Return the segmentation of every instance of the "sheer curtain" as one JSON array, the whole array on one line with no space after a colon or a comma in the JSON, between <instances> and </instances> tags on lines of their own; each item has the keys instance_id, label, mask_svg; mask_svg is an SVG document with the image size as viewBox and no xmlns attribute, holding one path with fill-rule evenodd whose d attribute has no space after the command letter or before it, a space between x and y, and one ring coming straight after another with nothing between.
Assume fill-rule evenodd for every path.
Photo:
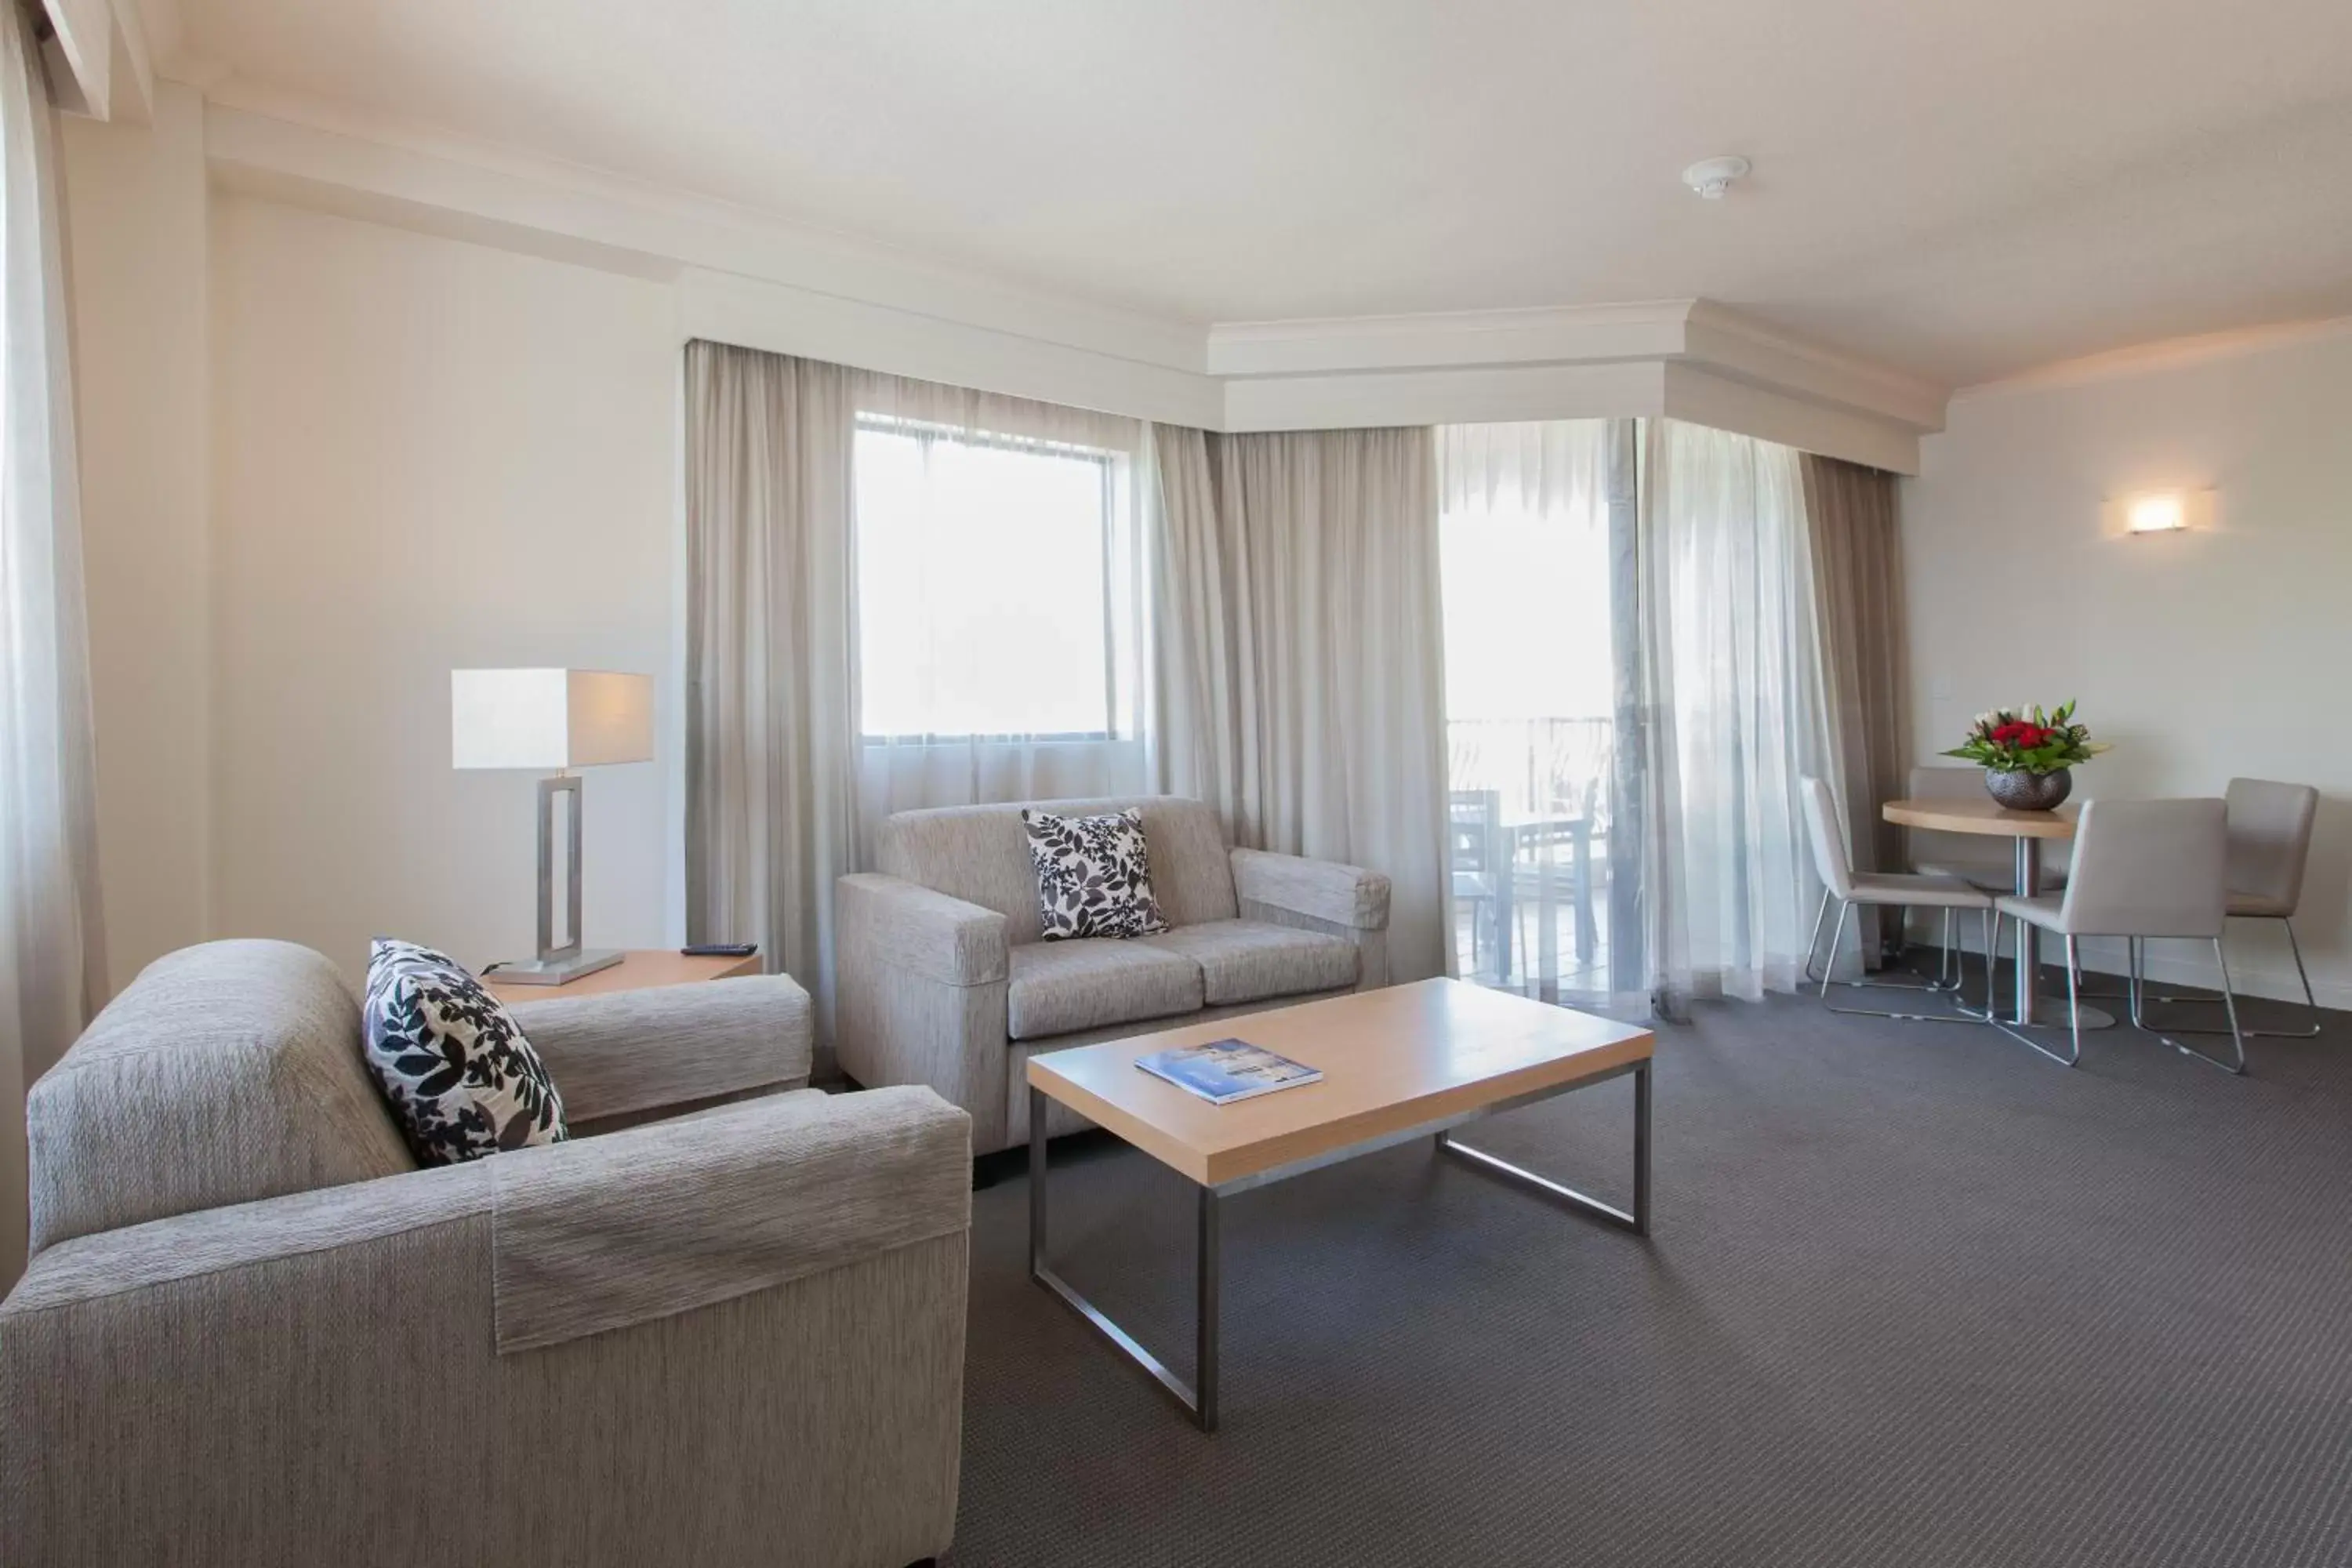
<instances>
[{"instance_id":1,"label":"sheer curtain","mask_svg":"<svg viewBox=\"0 0 2352 1568\"><path fill-rule=\"evenodd\" d=\"M870 373L851 375L856 417L853 531L857 577L860 842L890 813L918 807L1140 793L1149 787L1144 670L1148 647L1142 516L1152 489L1145 425L1133 419Z\"/></svg>"},{"instance_id":2,"label":"sheer curtain","mask_svg":"<svg viewBox=\"0 0 2352 1568\"><path fill-rule=\"evenodd\" d=\"M1433 441L1428 428L1227 436L1155 426L1163 502L1156 531L1160 650L1154 661L1165 743L1153 761L1160 787L1214 802L1241 845L1365 865L1391 878L1391 968L1399 981L1447 972L1444 668Z\"/></svg>"},{"instance_id":3,"label":"sheer curtain","mask_svg":"<svg viewBox=\"0 0 2352 1568\"><path fill-rule=\"evenodd\" d=\"M24 1263L26 1234L24 1097L27 1087L62 1054L105 995L96 842L93 746L53 110L26 11L11 5L0 23L0 1290L14 1281Z\"/></svg>"},{"instance_id":4,"label":"sheer curtain","mask_svg":"<svg viewBox=\"0 0 2352 1568\"><path fill-rule=\"evenodd\" d=\"M1802 774L1823 773L1827 752L1820 646L1798 453L1767 442L1667 420L1646 426L1637 538L1644 738L1643 783L1649 835L1644 877L1651 970L1661 1009L1672 1017L1689 998L1722 995L1758 998L1766 988L1791 989L1801 968L1813 884L1796 786Z\"/></svg>"},{"instance_id":5,"label":"sheer curtain","mask_svg":"<svg viewBox=\"0 0 2352 1568\"><path fill-rule=\"evenodd\" d=\"M1637 920L1611 921L1614 909L1638 910L1638 859L1622 852L1632 819L1619 800L1619 622L1612 519L1612 421L1580 420L1442 427L1439 432L1454 936L1458 973L1547 1000L1608 1008L1645 1006Z\"/></svg>"}]
</instances>

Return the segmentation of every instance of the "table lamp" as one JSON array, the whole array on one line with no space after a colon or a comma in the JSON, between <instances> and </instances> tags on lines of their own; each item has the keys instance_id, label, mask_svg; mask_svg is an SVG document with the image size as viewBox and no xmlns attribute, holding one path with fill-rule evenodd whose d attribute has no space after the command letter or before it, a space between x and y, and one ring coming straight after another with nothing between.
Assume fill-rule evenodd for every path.
<instances>
[{"instance_id":1,"label":"table lamp","mask_svg":"<svg viewBox=\"0 0 2352 1568\"><path fill-rule=\"evenodd\" d=\"M582 949L582 845L581 780L571 769L653 760L652 679L645 675L560 668L479 668L452 670L452 764L458 769L531 769L553 773L539 783L537 960L501 965L497 975L502 983L558 985L622 962L622 952ZM569 795L567 920L565 943L555 942L553 876L556 801Z\"/></svg>"}]
</instances>

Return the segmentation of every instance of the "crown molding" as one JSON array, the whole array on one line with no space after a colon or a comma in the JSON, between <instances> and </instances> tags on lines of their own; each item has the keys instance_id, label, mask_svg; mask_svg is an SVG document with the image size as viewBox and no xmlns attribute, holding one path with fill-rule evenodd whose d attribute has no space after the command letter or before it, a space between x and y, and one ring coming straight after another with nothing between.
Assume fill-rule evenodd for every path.
<instances>
[{"instance_id":1,"label":"crown molding","mask_svg":"<svg viewBox=\"0 0 2352 1568\"><path fill-rule=\"evenodd\" d=\"M1916 435L1942 428L1946 392L1939 385L1779 332L1713 300L1684 300L1579 307L1216 324L1208 329L1208 371L1238 384L1254 378L1309 377L1504 366L1587 365L1643 361L1700 369L1717 378L1896 425Z\"/></svg>"},{"instance_id":2,"label":"crown molding","mask_svg":"<svg viewBox=\"0 0 2352 1568\"><path fill-rule=\"evenodd\" d=\"M691 269L677 278L680 334L916 378L1210 430L1225 428L1225 389L1217 380L1199 374L1091 352L1036 336L1008 332L727 273Z\"/></svg>"},{"instance_id":3,"label":"crown molding","mask_svg":"<svg viewBox=\"0 0 2352 1568\"><path fill-rule=\"evenodd\" d=\"M1943 426L1944 392L1930 384L1776 331L1712 300L1681 300L1550 308L1202 324L1164 319L1033 289L730 203L282 94L227 75L205 88L206 162L216 184L331 212L669 282L678 289L680 332L1204 428L1256 430L1641 415L1695 418L1884 468L1916 469L1917 436Z\"/></svg>"},{"instance_id":4,"label":"crown molding","mask_svg":"<svg viewBox=\"0 0 2352 1568\"><path fill-rule=\"evenodd\" d=\"M1595 363L1663 357L1681 351L1685 320L1697 301L1688 300L1570 307L1217 323L1208 328L1206 363L1211 374L1232 377L1319 374L1334 372L1454 368L1482 364Z\"/></svg>"},{"instance_id":5,"label":"crown molding","mask_svg":"<svg viewBox=\"0 0 2352 1568\"><path fill-rule=\"evenodd\" d=\"M1717 301L1696 300L1686 319L1684 361L1710 367L1716 374L1862 414L1892 419L1923 434L1941 430L1950 389L1936 383L1778 331Z\"/></svg>"},{"instance_id":6,"label":"crown molding","mask_svg":"<svg viewBox=\"0 0 2352 1568\"><path fill-rule=\"evenodd\" d=\"M1033 289L905 250L794 223L758 210L576 164L452 137L430 129L278 92L231 76L206 89L206 154L215 169L278 175L558 233L681 267L699 267L977 325L1198 374L1202 370L1201 327Z\"/></svg>"},{"instance_id":7,"label":"crown molding","mask_svg":"<svg viewBox=\"0 0 2352 1568\"><path fill-rule=\"evenodd\" d=\"M1918 473L1920 430L1847 408L1833 406L1719 374L1708 367L1689 362L1669 362L1663 366L1663 413L1665 417L1738 433L1902 475Z\"/></svg>"},{"instance_id":8,"label":"crown molding","mask_svg":"<svg viewBox=\"0 0 2352 1568\"><path fill-rule=\"evenodd\" d=\"M145 124L152 122L155 78L151 60L147 22L138 0L42 0L53 31L43 49L61 110L102 121Z\"/></svg>"},{"instance_id":9,"label":"crown molding","mask_svg":"<svg viewBox=\"0 0 2352 1568\"><path fill-rule=\"evenodd\" d=\"M2161 341L2057 363L2013 375L1958 389L1950 395L1952 403L2138 376L2352 335L2352 315L2279 323Z\"/></svg>"},{"instance_id":10,"label":"crown molding","mask_svg":"<svg viewBox=\"0 0 2352 1568\"><path fill-rule=\"evenodd\" d=\"M1655 359L1623 359L1594 363L1395 368L1318 375L1233 378L1223 382L1223 429L1236 433L1664 415L1664 363Z\"/></svg>"}]
</instances>

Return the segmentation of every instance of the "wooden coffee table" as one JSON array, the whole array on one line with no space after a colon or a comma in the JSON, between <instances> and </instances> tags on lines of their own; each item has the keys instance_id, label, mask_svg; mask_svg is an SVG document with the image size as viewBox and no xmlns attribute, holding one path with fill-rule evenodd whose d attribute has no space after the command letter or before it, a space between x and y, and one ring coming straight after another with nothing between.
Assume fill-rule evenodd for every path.
<instances>
[{"instance_id":1,"label":"wooden coffee table","mask_svg":"<svg viewBox=\"0 0 2352 1568\"><path fill-rule=\"evenodd\" d=\"M1223 1198L1332 1163L1433 1134L1438 1150L1576 1211L1643 1236L1649 1230L1652 1032L1645 1029L1442 978L1030 1057L1030 1272L1150 1375L1207 1431L1218 1422L1219 1208ZM1196 1383L1188 1384L1047 1266L1047 1100L1078 1112L1196 1184ZM1630 1213L1453 1140L1455 1126L1628 1074L1634 1076L1633 1192ZM1134 1067L1141 1055L1234 1037L1321 1069L1323 1080L1219 1107Z\"/></svg>"}]
</instances>

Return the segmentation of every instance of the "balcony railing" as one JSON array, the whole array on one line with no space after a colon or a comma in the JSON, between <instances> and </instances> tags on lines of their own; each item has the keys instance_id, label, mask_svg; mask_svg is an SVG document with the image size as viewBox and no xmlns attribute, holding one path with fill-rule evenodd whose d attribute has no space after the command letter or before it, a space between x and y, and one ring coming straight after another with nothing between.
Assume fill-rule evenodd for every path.
<instances>
[{"instance_id":1,"label":"balcony railing","mask_svg":"<svg viewBox=\"0 0 2352 1568\"><path fill-rule=\"evenodd\" d=\"M1577 816L1591 811L1594 836L1605 832L1613 757L1614 724L1609 718L1538 718L1535 719L1454 721L1448 724L1450 790L1496 792L1506 816Z\"/></svg>"}]
</instances>

